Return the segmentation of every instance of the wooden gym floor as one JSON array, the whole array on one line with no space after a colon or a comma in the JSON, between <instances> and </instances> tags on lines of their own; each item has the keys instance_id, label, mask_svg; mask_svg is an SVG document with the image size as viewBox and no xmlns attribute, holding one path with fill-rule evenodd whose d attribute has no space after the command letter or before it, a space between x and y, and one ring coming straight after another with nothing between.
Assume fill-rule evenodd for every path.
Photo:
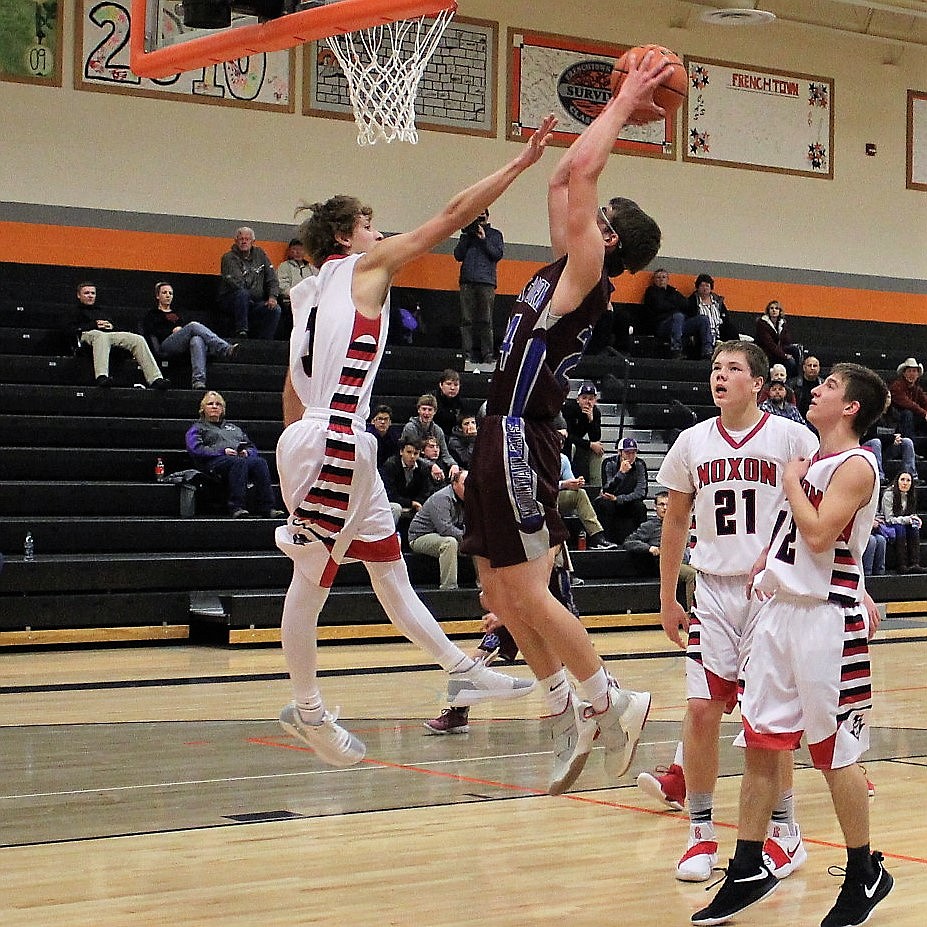
<instances>
[{"instance_id":1,"label":"wooden gym floor","mask_svg":"<svg viewBox=\"0 0 927 927\"><path fill-rule=\"evenodd\" d=\"M597 749L571 794L556 798L543 795L549 760L536 718L544 711L539 697L472 710L469 736L427 737L421 723L443 707L444 674L420 664L420 652L405 644L326 646L321 653L326 701L369 746L366 761L346 771L324 767L274 721L289 692L279 648L240 651L187 647L0 653L0 870L3 874L0 920L3 927L169 925L320 925L446 927L476 923L504 927L618 924L639 927L685 923L709 898L704 885L679 884L671 873L688 835L685 815L658 809L632 783L637 771L671 761L684 707L682 660L658 631L594 635L597 648L624 686L651 689L655 705L630 774L617 783L606 781ZM876 705L872 713L872 747L865 761L877 795L871 803L873 846L883 851L897 887L873 916L873 924L921 927L927 902L927 697L927 621L888 619L873 652ZM736 920L759 927L817 924L836 896L841 881L826 871L845 859L824 781L799 752L795 792L810 861L767 901ZM722 773L715 804L723 865L734 844L741 757L731 743L738 726L730 721L722 733Z\"/></svg>"}]
</instances>

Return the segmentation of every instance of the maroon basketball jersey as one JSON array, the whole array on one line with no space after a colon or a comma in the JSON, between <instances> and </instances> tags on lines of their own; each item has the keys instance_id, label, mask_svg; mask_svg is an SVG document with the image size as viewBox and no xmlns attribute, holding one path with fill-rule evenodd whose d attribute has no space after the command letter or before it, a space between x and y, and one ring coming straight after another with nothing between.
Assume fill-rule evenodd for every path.
<instances>
[{"instance_id":1,"label":"maroon basketball jersey","mask_svg":"<svg viewBox=\"0 0 927 927\"><path fill-rule=\"evenodd\" d=\"M549 313L549 303L566 264L567 256L539 270L531 279L517 298L509 318L497 366L491 382L486 414L509 416L534 420L549 420L559 413L569 390L568 375L579 361L595 325L607 306L613 288L604 270L600 279L574 311L560 318Z\"/></svg>"}]
</instances>

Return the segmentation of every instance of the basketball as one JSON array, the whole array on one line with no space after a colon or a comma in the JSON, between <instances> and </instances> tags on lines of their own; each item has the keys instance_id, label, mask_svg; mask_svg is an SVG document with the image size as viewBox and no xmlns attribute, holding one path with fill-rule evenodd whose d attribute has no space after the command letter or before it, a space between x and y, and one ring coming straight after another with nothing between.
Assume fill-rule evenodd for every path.
<instances>
[{"instance_id":1,"label":"basketball","mask_svg":"<svg viewBox=\"0 0 927 927\"><path fill-rule=\"evenodd\" d=\"M616 61L611 76L611 88L613 96L618 93L628 71L627 58L633 51L639 65L647 51L653 51L661 55L671 63L671 67L664 72L661 84L656 87L653 93L653 100L655 104L665 110L666 117L671 117L681 105L687 95L688 79L686 71L678 56L670 50L662 46L650 44L636 47L625 53ZM631 121L641 123L659 121L659 117L648 111L636 110L630 116Z\"/></svg>"}]
</instances>

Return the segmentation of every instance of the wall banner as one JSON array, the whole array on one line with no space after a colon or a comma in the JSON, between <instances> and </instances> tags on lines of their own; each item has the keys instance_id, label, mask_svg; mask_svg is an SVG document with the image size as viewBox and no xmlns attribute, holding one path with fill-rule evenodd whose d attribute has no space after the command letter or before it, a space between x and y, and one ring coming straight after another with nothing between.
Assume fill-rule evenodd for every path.
<instances>
[{"instance_id":1,"label":"wall banner","mask_svg":"<svg viewBox=\"0 0 927 927\"><path fill-rule=\"evenodd\" d=\"M286 112L293 112L295 54L291 51L264 53L202 68L170 77L153 79L136 76L129 67L130 0L78 0L78 27L75 45L75 89L122 93L159 98ZM184 30L180 0L161 0L161 27L164 34L188 32L206 35L208 30Z\"/></svg>"},{"instance_id":2,"label":"wall banner","mask_svg":"<svg viewBox=\"0 0 927 927\"><path fill-rule=\"evenodd\" d=\"M610 77L615 60L630 47L571 37L509 28L508 33L509 63L508 126L507 137L514 140L527 140L548 113L555 113L559 124L552 137L552 144L569 146L594 119L610 97ZM671 118L641 126L626 126L616 142L615 151L669 159L675 159L675 119Z\"/></svg>"},{"instance_id":3,"label":"wall banner","mask_svg":"<svg viewBox=\"0 0 927 927\"><path fill-rule=\"evenodd\" d=\"M833 179L834 109L834 83L832 79L769 69L758 70L744 65L686 57L685 62L690 82L683 131L683 157L686 161Z\"/></svg>"},{"instance_id":4,"label":"wall banner","mask_svg":"<svg viewBox=\"0 0 927 927\"><path fill-rule=\"evenodd\" d=\"M55 0L4 0L0 5L0 80L54 86L61 86L62 80L61 59L62 53L62 4Z\"/></svg>"}]
</instances>

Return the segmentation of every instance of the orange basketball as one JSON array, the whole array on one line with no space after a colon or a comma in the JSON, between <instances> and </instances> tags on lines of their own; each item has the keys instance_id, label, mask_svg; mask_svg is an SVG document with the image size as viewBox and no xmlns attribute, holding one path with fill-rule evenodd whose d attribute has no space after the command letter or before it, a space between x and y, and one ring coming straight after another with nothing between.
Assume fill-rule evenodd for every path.
<instances>
[{"instance_id":1,"label":"orange basketball","mask_svg":"<svg viewBox=\"0 0 927 927\"><path fill-rule=\"evenodd\" d=\"M636 47L622 55L615 63L611 77L611 88L613 96L618 93L628 71L627 58L633 51L639 65L647 51L652 51L661 55L671 63L671 67L664 71L661 84L654 90L653 97L654 103L665 110L667 117L671 117L681 105L687 95L688 79L686 71L678 56L670 50L662 46L650 44ZM637 110L630 115L633 122L648 122L659 121L659 117L648 111Z\"/></svg>"}]
</instances>

